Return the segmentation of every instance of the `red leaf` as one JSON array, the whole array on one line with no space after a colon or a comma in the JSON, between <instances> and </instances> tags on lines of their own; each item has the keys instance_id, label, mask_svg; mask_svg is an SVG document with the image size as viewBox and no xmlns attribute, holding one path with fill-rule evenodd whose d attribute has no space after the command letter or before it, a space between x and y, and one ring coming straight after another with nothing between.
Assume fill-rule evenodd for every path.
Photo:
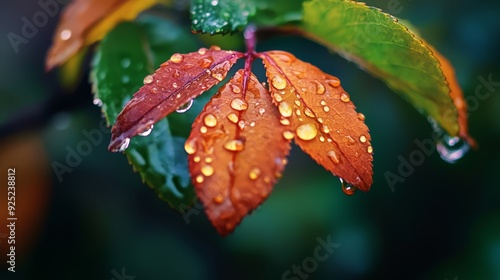
<instances>
[{"instance_id":1,"label":"red leaf","mask_svg":"<svg viewBox=\"0 0 500 280\"><path fill-rule=\"evenodd\" d=\"M339 78L326 74L316 67L298 59L290 53L279 51L273 51L261 54L267 73L271 95L281 114L281 121L289 130L289 138L294 137L296 143L316 161L334 174L363 191L368 191L372 182L372 155L373 149L370 143L371 139L367 127L364 123L364 115L358 114L348 94L340 85Z\"/></svg>"},{"instance_id":2,"label":"red leaf","mask_svg":"<svg viewBox=\"0 0 500 280\"><path fill-rule=\"evenodd\" d=\"M202 93L206 91L224 79L232 66L244 54L237 52L220 50L217 46L209 49L202 48L198 51L184 55L176 53L167 61L152 75L145 77L144 84L128 103L119 115L113 127L109 151L119 151L121 146L131 138L140 133L149 130L152 125Z\"/></svg>"},{"instance_id":3,"label":"red leaf","mask_svg":"<svg viewBox=\"0 0 500 280\"><path fill-rule=\"evenodd\" d=\"M205 206L205 210L212 223L221 235L225 235L233 231L240 222L242 218L259 205L268 197L277 178L283 170L290 147L290 141L284 138L285 127L279 124L279 113L273 105L267 90L260 84L256 77L252 75L249 80L247 93L243 91L243 70L239 70L229 83L223 86L217 95L212 98L194 123L191 134L186 143L185 147L189 155L190 174L198 196Z\"/></svg>"}]
</instances>

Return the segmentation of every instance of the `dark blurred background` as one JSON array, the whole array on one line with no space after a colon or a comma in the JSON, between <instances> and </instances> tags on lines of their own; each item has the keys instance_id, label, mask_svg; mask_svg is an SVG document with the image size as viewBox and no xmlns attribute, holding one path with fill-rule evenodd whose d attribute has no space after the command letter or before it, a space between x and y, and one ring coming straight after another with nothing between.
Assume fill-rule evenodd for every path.
<instances>
[{"instance_id":1,"label":"dark blurred background","mask_svg":"<svg viewBox=\"0 0 500 280\"><path fill-rule=\"evenodd\" d=\"M386 179L387 171L397 175L400 164L419 148L415 141L430 140L433 132L425 118L378 80L320 46L300 38L275 38L260 42L257 49L284 49L338 77L360 111L366 115L374 146L374 183L369 193L358 193L351 197L344 195L338 180L295 147L285 172L269 199L241 224L232 235L222 239L213 229L202 211L184 217L171 209L133 173L124 155L107 152L108 131L102 132L104 140L59 180L51 166L54 162L65 163L69 148L74 150L85 137L83 131L98 130L102 119L99 108L93 105L89 85L85 82L72 93L61 91L56 72L44 73L44 61L57 21L55 16L15 53L7 37L8 32L20 32L23 17L30 17L41 8L34 1L3 0L0 6L0 124L1 207L0 238L1 279L266 279L500 279L500 186L499 179L500 171L500 86L483 87L479 96L476 91L482 80L500 81L499 54L500 2L407 0L393 1L366 1L371 5L379 7L409 21L418 28L422 36L451 60L469 103L470 131L479 144L479 149L471 152L455 164L447 164L433 151L391 188ZM15 167L17 184L16 273L7 272L6 183L6 175L8 167ZM335 243L335 248L326 249L320 244ZM293 274L294 266L301 267L302 274ZM317 259L316 250L329 257ZM21 121L5 128L14 118Z\"/></svg>"}]
</instances>

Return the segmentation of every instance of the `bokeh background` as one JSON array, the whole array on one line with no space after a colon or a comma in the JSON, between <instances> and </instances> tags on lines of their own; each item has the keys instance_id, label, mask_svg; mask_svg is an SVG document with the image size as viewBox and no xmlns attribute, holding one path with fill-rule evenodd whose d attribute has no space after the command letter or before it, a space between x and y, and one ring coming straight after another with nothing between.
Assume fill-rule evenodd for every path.
<instances>
[{"instance_id":1,"label":"bokeh background","mask_svg":"<svg viewBox=\"0 0 500 280\"><path fill-rule=\"evenodd\" d=\"M494 86L479 99L475 90L481 83L479 77L500 82L499 54L500 2L489 0L479 2L461 1L400 0L397 10L388 5L396 1L366 1L371 5L379 7L413 23L427 40L451 60L469 102L470 131L479 143L479 149L469 153L456 164L445 163L436 152L432 153L392 190L385 177L386 172L398 173L401 158L408 159L412 152L419 149L414 140L430 139L433 132L425 118L378 80L365 73L354 65L314 43L297 37L272 38L259 43L258 50L284 49L338 77L360 111L366 115L374 146L374 183L370 192L347 196L342 193L339 181L294 146L286 170L269 199L241 224L232 235L222 239L213 229L202 211L184 217L171 209L133 173L125 157L106 151L110 133L103 131L104 139L60 182L51 167L52 162L65 163L69 147L74 149L85 137L82 131L98 130L102 120L99 108L93 105L89 84L72 91L61 91L56 72L44 73L44 58L57 22L57 15L15 53L7 38L7 32L20 32L22 16L30 17L41 8L33 1L3 0L0 4L0 177L0 218L0 279L310 279L500 279L500 96L500 86ZM5 257L7 253L6 204L6 173L8 167L16 167L17 175L16 273L8 272ZM282 278L285 272L308 261L320 243L319 239L340 245L311 272L301 278L297 274ZM20 121L6 127L14 119Z\"/></svg>"}]
</instances>

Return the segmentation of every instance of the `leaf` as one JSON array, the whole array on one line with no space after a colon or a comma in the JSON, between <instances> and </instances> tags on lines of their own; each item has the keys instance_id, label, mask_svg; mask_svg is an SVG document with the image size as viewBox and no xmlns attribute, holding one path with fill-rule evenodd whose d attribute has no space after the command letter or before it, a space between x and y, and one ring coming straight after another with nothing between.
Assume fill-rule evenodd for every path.
<instances>
[{"instance_id":1,"label":"leaf","mask_svg":"<svg viewBox=\"0 0 500 280\"><path fill-rule=\"evenodd\" d=\"M224 79L232 66L244 54L237 52L220 50L217 46L209 49L202 48L198 51L183 55L179 53L173 54L153 75L149 75L144 78L144 85L134 95L119 115L112 129L112 135L109 150L114 151L119 151L121 146L125 144L134 136L147 130L158 121L190 101L197 96L206 91Z\"/></svg>"},{"instance_id":2,"label":"leaf","mask_svg":"<svg viewBox=\"0 0 500 280\"><path fill-rule=\"evenodd\" d=\"M53 39L53 43L48 52L46 59L46 71L50 70L62 64L78 53L84 47L102 39L108 32L120 22L134 19L141 12L160 2L166 2L166 0L143 0L139 1L131 0L110 0L106 1L92 0L74 0L64 9Z\"/></svg>"},{"instance_id":3,"label":"leaf","mask_svg":"<svg viewBox=\"0 0 500 280\"><path fill-rule=\"evenodd\" d=\"M296 143L315 160L335 175L364 191L368 191L372 182L372 155L373 149L370 143L370 136L367 127L364 123L364 115L356 113L355 107L351 101L349 95L340 85L339 78L326 74L316 67L300 60L291 54L283 51L271 51L260 54L266 68L270 92L281 115L281 123L288 128L288 138L294 138Z\"/></svg>"},{"instance_id":4,"label":"leaf","mask_svg":"<svg viewBox=\"0 0 500 280\"><path fill-rule=\"evenodd\" d=\"M411 103L421 112L435 120L443 129L452 136L458 136L468 139L467 126L465 117L466 106L450 65L445 63L441 56L401 24L393 17L376 9L354 1L338 0L313 0L304 3L304 31L308 37L323 44L347 58L353 61L372 74L384 80L388 85Z\"/></svg>"},{"instance_id":5,"label":"leaf","mask_svg":"<svg viewBox=\"0 0 500 280\"><path fill-rule=\"evenodd\" d=\"M237 31L247 25L248 21L248 17L255 14L255 5L252 1L240 0L191 0L192 30L196 32L215 34L225 34Z\"/></svg>"},{"instance_id":6,"label":"leaf","mask_svg":"<svg viewBox=\"0 0 500 280\"><path fill-rule=\"evenodd\" d=\"M150 73L172 54L174 49L193 49L196 45L193 36L189 34L188 29L183 29L165 20L150 16L139 17L139 22L128 22L120 24L103 39L94 58L93 69L91 76L95 97L94 103L102 103L102 110L109 125L113 123L126 102L130 100L133 94L143 83L143 78ZM183 205L192 204L194 192L190 185L187 159L182 149L185 138L173 136L170 132L169 122L166 118L157 123L148 137L137 137L133 139L125 152L135 171L139 172L144 182L156 191L161 198L177 209Z\"/></svg>"},{"instance_id":7,"label":"leaf","mask_svg":"<svg viewBox=\"0 0 500 280\"><path fill-rule=\"evenodd\" d=\"M279 115L267 91L259 82L256 77L252 75L248 83L248 89L245 93L243 87L243 70L239 70L231 80L221 88L218 94L214 96L193 124L192 132L186 143L185 148L189 155L189 163L192 180L197 194L205 206L205 211L214 226L221 235L226 235L231 232L247 214L263 202L269 195L275 182L283 170L290 147L290 141L284 138L283 134L286 128L279 123Z\"/></svg>"}]
</instances>

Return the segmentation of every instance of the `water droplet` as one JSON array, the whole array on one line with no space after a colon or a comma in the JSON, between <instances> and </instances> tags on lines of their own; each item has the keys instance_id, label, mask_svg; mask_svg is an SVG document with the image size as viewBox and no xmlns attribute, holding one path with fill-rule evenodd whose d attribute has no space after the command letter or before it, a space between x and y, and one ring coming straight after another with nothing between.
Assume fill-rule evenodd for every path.
<instances>
[{"instance_id":1,"label":"water droplet","mask_svg":"<svg viewBox=\"0 0 500 280\"><path fill-rule=\"evenodd\" d=\"M278 107L280 114L284 117L289 117L291 116L293 111L292 108L289 103L285 102L281 102Z\"/></svg>"},{"instance_id":2,"label":"water droplet","mask_svg":"<svg viewBox=\"0 0 500 280\"><path fill-rule=\"evenodd\" d=\"M359 137L360 142L362 143L366 143L367 139L366 136L362 135Z\"/></svg>"},{"instance_id":3,"label":"water droplet","mask_svg":"<svg viewBox=\"0 0 500 280\"><path fill-rule=\"evenodd\" d=\"M326 139L322 136L319 137L320 142L324 142L325 140Z\"/></svg>"},{"instance_id":4,"label":"water droplet","mask_svg":"<svg viewBox=\"0 0 500 280\"><path fill-rule=\"evenodd\" d=\"M215 203L219 204L223 203L224 199L223 195L222 194L218 194L220 195L215 196L213 200L214 200Z\"/></svg>"},{"instance_id":5,"label":"water droplet","mask_svg":"<svg viewBox=\"0 0 500 280\"><path fill-rule=\"evenodd\" d=\"M241 88L237 85L231 85L232 92L236 94L242 93L241 92Z\"/></svg>"},{"instance_id":6,"label":"water droplet","mask_svg":"<svg viewBox=\"0 0 500 280\"><path fill-rule=\"evenodd\" d=\"M313 111L308 107L307 106L304 110L304 114L309 117L311 118L315 118L315 115Z\"/></svg>"},{"instance_id":7,"label":"water droplet","mask_svg":"<svg viewBox=\"0 0 500 280\"><path fill-rule=\"evenodd\" d=\"M264 108L260 108L259 110L259 114L262 115L265 113L265 109Z\"/></svg>"},{"instance_id":8,"label":"water droplet","mask_svg":"<svg viewBox=\"0 0 500 280\"><path fill-rule=\"evenodd\" d=\"M323 118L319 117L318 119L317 117L317 121L320 123L323 123Z\"/></svg>"},{"instance_id":9,"label":"water droplet","mask_svg":"<svg viewBox=\"0 0 500 280\"><path fill-rule=\"evenodd\" d=\"M211 165L204 165L201 169L201 173L205 176L209 177L209 176L213 175L215 170L214 169Z\"/></svg>"},{"instance_id":10,"label":"water droplet","mask_svg":"<svg viewBox=\"0 0 500 280\"><path fill-rule=\"evenodd\" d=\"M97 98L93 100L93 104L99 107L102 107L103 103L101 99Z\"/></svg>"},{"instance_id":11,"label":"water droplet","mask_svg":"<svg viewBox=\"0 0 500 280\"><path fill-rule=\"evenodd\" d=\"M143 80L143 82L145 85L148 84L152 83L154 81L154 77L151 75L147 75Z\"/></svg>"},{"instance_id":12,"label":"water droplet","mask_svg":"<svg viewBox=\"0 0 500 280\"><path fill-rule=\"evenodd\" d=\"M255 127L256 123L255 122L251 122L250 125L250 127Z\"/></svg>"},{"instance_id":13,"label":"water droplet","mask_svg":"<svg viewBox=\"0 0 500 280\"><path fill-rule=\"evenodd\" d=\"M222 49L220 47L216 45L212 45L210 48L210 50L220 51Z\"/></svg>"},{"instance_id":14,"label":"water droplet","mask_svg":"<svg viewBox=\"0 0 500 280\"><path fill-rule=\"evenodd\" d=\"M124 152L128 147L130 143L130 138L126 138L120 145L120 147L118 149L119 152Z\"/></svg>"},{"instance_id":15,"label":"water droplet","mask_svg":"<svg viewBox=\"0 0 500 280\"><path fill-rule=\"evenodd\" d=\"M211 76L216 79L216 80L221 81L225 78L224 77L221 73L212 73L212 74Z\"/></svg>"},{"instance_id":16,"label":"water droplet","mask_svg":"<svg viewBox=\"0 0 500 280\"><path fill-rule=\"evenodd\" d=\"M230 151L241 151L244 149L244 145L243 141L239 140L230 140L224 144L224 148Z\"/></svg>"},{"instance_id":17,"label":"water droplet","mask_svg":"<svg viewBox=\"0 0 500 280\"><path fill-rule=\"evenodd\" d=\"M365 119L365 115L361 113L358 113L357 115L359 120L364 121Z\"/></svg>"},{"instance_id":18,"label":"water droplet","mask_svg":"<svg viewBox=\"0 0 500 280\"><path fill-rule=\"evenodd\" d=\"M184 147L185 151L189 154L194 154L196 152L196 148L195 145L194 140L189 140L185 142Z\"/></svg>"},{"instance_id":19,"label":"water droplet","mask_svg":"<svg viewBox=\"0 0 500 280\"><path fill-rule=\"evenodd\" d=\"M184 113L188 111L192 106L194 102L194 99L192 99L186 103L178 108L177 108L176 112L179 113Z\"/></svg>"},{"instance_id":20,"label":"water droplet","mask_svg":"<svg viewBox=\"0 0 500 280\"><path fill-rule=\"evenodd\" d=\"M323 108L324 112L329 112L330 108L328 106L324 106Z\"/></svg>"},{"instance_id":21,"label":"water droplet","mask_svg":"<svg viewBox=\"0 0 500 280\"><path fill-rule=\"evenodd\" d=\"M280 90L285 88L287 84L286 81L282 77L278 76L274 76L272 79L272 84L275 88Z\"/></svg>"},{"instance_id":22,"label":"water droplet","mask_svg":"<svg viewBox=\"0 0 500 280\"><path fill-rule=\"evenodd\" d=\"M350 97L346 92L342 92L344 93L341 93L340 97L341 101L345 102L349 102L350 101Z\"/></svg>"},{"instance_id":23,"label":"water droplet","mask_svg":"<svg viewBox=\"0 0 500 280\"><path fill-rule=\"evenodd\" d=\"M328 81L328 84L333 87L339 87L340 85L341 84L339 79L335 77L334 78L334 79Z\"/></svg>"},{"instance_id":24,"label":"water droplet","mask_svg":"<svg viewBox=\"0 0 500 280\"><path fill-rule=\"evenodd\" d=\"M180 71L176 69L172 75L175 79L176 78L180 77Z\"/></svg>"},{"instance_id":25,"label":"water droplet","mask_svg":"<svg viewBox=\"0 0 500 280\"><path fill-rule=\"evenodd\" d=\"M249 177L251 180L255 180L258 179L258 178L261 174L261 170L259 168L255 167L256 168L252 168L249 173Z\"/></svg>"},{"instance_id":26,"label":"water droplet","mask_svg":"<svg viewBox=\"0 0 500 280\"><path fill-rule=\"evenodd\" d=\"M333 163L337 164L340 163L340 159L338 155L334 150L329 150L331 151L327 152L327 155Z\"/></svg>"},{"instance_id":27,"label":"water droplet","mask_svg":"<svg viewBox=\"0 0 500 280\"><path fill-rule=\"evenodd\" d=\"M296 111L295 112L298 117L299 115L300 117L301 113L300 109L296 109Z\"/></svg>"},{"instance_id":28,"label":"water droplet","mask_svg":"<svg viewBox=\"0 0 500 280\"><path fill-rule=\"evenodd\" d=\"M150 135L154 127L154 125L151 125L148 129L140 133L137 134L140 136L144 136L142 137L148 136Z\"/></svg>"},{"instance_id":29,"label":"water droplet","mask_svg":"<svg viewBox=\"0 0 500 280\"><path fill-rule=\"evenodd\" d=\"M327 103L323 100L321 100L320 103L320 105L325 106L326 104Z\"/></svg>"},{"instance_id":30,"label":"water droplet","mask_svg":"<svg viewBox=\"0 0 500 280\"><path fill-rule=\"evenodd\" d=\"M295 105L300 107L301 106L301 102L299 100L295 100L294 103L297 104Z\"/></svg>"},{"instance_id":31,"label":"water droplet","mask_svg":"<svg viewBox=\"0 0 500 280\"><path fill-rule=\"evenodd\" d=\"M339 178L340 182L341 182L341 186L343 193L350 196L355 194L357 190L358 189L354 186L346 182L341 178Z\"/></svg>"},{"instance_id":32,"label":"water droplet","mask_svg":"<svg viewBox=\"0 0 500 280\"><path fill-rule=\"evenodd\" d=\"M246 125L245 122L246 121L240 120L238 123L239 128L242 130L245 128Z\"/></svg>"},{"instance_id":33,"label":"water droplet","mask_svg":"<svg viewBox=\"0 0 500 280\"><path fill-rule=\"evenodd\" d=\"M204 134L205 132L206 134L208 130L206 126L202 126L201 128L200 126L200 132Z\"/></svg>"},{"instance_id":34,"label":"water droplet","mask_svg":"<svg viewBox=\"0 0 500 280\"><path fill-rule=\"evenodd\" d=\"M198 52L201 56L202 55L206 54L207 50L207 49L202 47L202 48L199 49Z\"/></svg>"},{"instance_id":35,"label":"water droplet","mask_svg":"<svg viewBox=\"0 0 500 280\"><path fill-rule=\"evenodd\" d=\"M285 139L290 140L294 138L294 133L290 131L286 130L288 131L284 131L283 134L282 134Z\"/></svg>"},{"instance_id":36,"label":"water droplet","mask_svg":"<svg viewBox=\"0 0 500 280\"><path fill-rule=\"evenodd\" d=\"M455 163L465 155L470 149L470 147L467 142L462 139L458 137L452 137L448 135L445 135L437 142L436 147L438 152L441 158L446 162L451 163Z\"/></svg>"},{"instance_id":37,"label":"water droplet","mask_svg":"<svg viewBox=\"0 0 500 280\"><path fill-rule=\"evenodd\" d=\"M70 39L72 35L72 31L68 29L64 29L60 34L60 36L61 40L66 41Z\"/></svg>"},{"instance_id":38,"label":"water droplet","mask_svg":"<svg viewBox=\"0 0 500 280\"><path fill-rule=\"evenodd\" d=\"M131 60L127 58L125 58L121 60L121 66L126 69L130 67L131 63Z\"/></svg>"},{"instance_id":39,"label":"water droplet","mask_svg":"<svg viewBox=\"0 0 500 280\"><path fill-rule=\"evenodd\" d=\"M213 61L214 60L210 57L205 57L207 58L204 58L199 61L199 65L204 68L208 68L212 65Z\"/></svg>"},{"instance_id":40,"label":"water droplet","mask_svg":"<svg viewBox=\"0 0 500 280\"><path fill-rule=\"evenodd\" d=\"M201 158L199 156L195 156L193 159L193 161L197 163L201 161Z\"/></svg>"},{"instance_id":41,"label":"water droplet","mask_svg":"<svg viewBox=\"0 0 500 280\"><path fill-rule=\"evenodd\" d=\"M237 115L234 113L232 113L228 115L227 118L232 122L236 124L237 122L238 124L239 119Z\"/></svg>"},{"instance_id":42,"label":"water droplet","mask_svg":"<svg viewBox=\"0 0 500 280\"><path fill-rule=\"evenodd\" d=\"M303 124L298 127L297 126L296 132L297 136L301 139L306 141L311 140L315 138L318 132L317 127L312 124L306 123L308 124Z\"/></svg>"},{"instance_id":43,"label":"water droplet","mask_svg":"<svg viewBox=\"0 0 500 280\"><path fill-rule=\"evenodd\" d=\"M286 125L286 126L290 125L290 123L289 119L282 118L281 120L280 118L280 122L282 125Z\"/></svg>"},{"instance_id":44,"label":"water droplet","mask_svg":"<svg viewBox=\"0 0 500 280\"><path fill-rule=\"evenodd\" d=\"M320 83L316 81L316 84L317 88L316 93L322 95L320 94L324 94L326 90L323 84Z\"/></svg>"},{"instance_id":45,"label":"water droplet","mask_svg":"<svg viewBox=\"0 0 500 280\"><path fill-rule=\"evenodd\" d=\"M182 62L183 58L183 55L179 53L175 53L170 57L170 61L172 61L174 63L178 63Z\"/></svg>"},{"instance_id":46,"label":"water droplet","mask_svg":"<svg viewBox=\"0 0 500 280\"><path fill-rule=\"evenodd\" d=\"M172 85L173 88L178 88L178 85L175 81Z\"/></svg>"},{"instance_id":47,"label":"water droplet","mask_svg":"<svg viewBox=\"0 0 500 280\"><path fill-rule=\"evenodd\" d=\"M235 110L239 111L243 111L247 109L248 107L248 106L247 102L239 98L236 98L232 100L230 106Z\"/></svg>"},{"instance_id":48,"label":"water droplet","mask_svg":"<svg viewBox=\"0 0 500 280\"><path fill-rule=\"evenodd\" d=\"M372 152L373 154L373 148L371 145L367 147L367 152L371 154Z\"/></svg>"},{"instance_id":49,"label":"water droplet","mask_svg":"<svg viewBox=\"0 0 500 280\"><path fill-rule=\"evenodd\" d=\"M347 143L348 145L352 145L356 143L356 140L352 137L348 135L347 137L346 135Z\"/></svg>"},{"instance_id":50,"label":"water droplet","mask_svg":"<svg viewBox=\"0 0 500 280\"><path fill-rule=\"evenodd\" d=\"M328 126L326 125L322 125L321 128L323 132L323 133L327 134L330 133L330 130Z\"/></svg>"},{"instance_id":51,"label":"water droplet","mask_svg":"<svg viewBox=\"0 0 500 280\"><path fill-rule=\"evenodd\" d=\"M207 114L206 116L205 114L204 121L205 125L209 127L215 127L217 125L217 121L216 117L212 114Z\"/></svg>"},{"instance_id":52,"label":"water droplet","mask_svg":"<svg viewBox=\"0 0 500 280\"><path fill-rule=\"evenodd\" d=\"M282 96L276 93L272 95L274 96L273 97L276 102L281 102L282 100Z\"/></svg>"},{"instance_id":53,"label":"water droplet","mask_svg":"<svg viewBox=\"0 0 500 280\"><path fill-rule=\"evenodd\" d=\"M203 183L204 179L205 178L201 175L198 175L195 179L197 183Z\"/></svg>"}]
</instances>

